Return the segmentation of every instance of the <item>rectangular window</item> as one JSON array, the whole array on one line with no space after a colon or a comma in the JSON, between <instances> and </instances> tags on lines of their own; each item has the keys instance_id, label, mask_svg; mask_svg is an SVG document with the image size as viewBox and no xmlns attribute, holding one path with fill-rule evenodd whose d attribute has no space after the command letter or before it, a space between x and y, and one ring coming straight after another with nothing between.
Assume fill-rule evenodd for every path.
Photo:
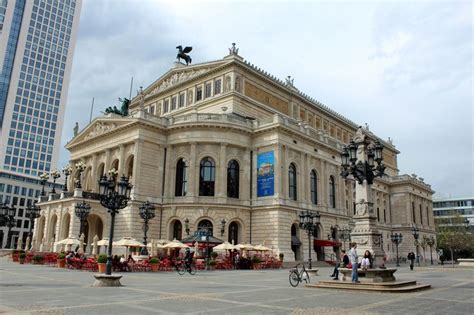
<instances>
[{"instance_id":1,"label":"rectangular window","mask_svg":"<svg viewBox=\"0 0 474 315\"><path fill-rule=\"evenodd\" d=\"M196 101L198 101L202 100L202 87L200 86L196 88Z\"/></svg>"},{"instance_id":2,"label":"rectangular window","mask_svg":"<svg viewBox=\"0 0 474 315\"><path fill-rule=\"evenodd\" d=\"M169 99L165 99L167 100L164 100L163 111L163 113L167 113L169 110Z\"/></svg>"},{"instance_id":3,"label":"rectangular window","mask_svg":"<svg viewBox=\"0 0 474 315\"><path fill-rule=\"evenodd\" d=\"M210 82L205 84L205 98L207 98L211 97L212 93L212 85Z\"/></svg>"},{"instance_id":4,"label":"rectangular window","mask_svg":"<svg viewBox=\"0 0 474 315\"><path fill-rule=\"evenodd\" d=\"M415 223L416 223L415 210L415 204L416 203L412 202L412 222Z\"/></svg>"},{"instance_id":5,"label":"rectangular window","mask_svg":"<svg viewBox=\"0 0 474 315\"><path fill-rule=\"evenodd\" d=\"M176 96L175 96L171 98L171 109L172 111L176 109L176 104L177 106L176 102L177 104Z\"/></svg>"},{"instance_id":6,"label":"rectangular window","mask_svg":"<svg viewBox=\"0 0 474 315\"><path fill-rule=\"evenodd\" d=\"M214 83L214 95L222 93L221 92L221 79L216 79Z\"/></svg>"},{"instance_id":7,"label":"rectangular window","mask_svg":"<svg viewBox=\"0 0 474 315\"><path fill-rule=\"evenodd\" d=\"M185 95L186 94L183 93L179 94L178 107L180 108L184 106L185 104Z\"/></svg>"},{"instance_id":8,"label":"rectangular window","mask_svg":"<svg viewBox=\"0 0 474 315\"><path fill-rule=\"evenodd\" d=\"M422 210L422 206L420 203L419 207L420 217L420 224L423 225L423 217Z\"/></svg>"}]
</instances>

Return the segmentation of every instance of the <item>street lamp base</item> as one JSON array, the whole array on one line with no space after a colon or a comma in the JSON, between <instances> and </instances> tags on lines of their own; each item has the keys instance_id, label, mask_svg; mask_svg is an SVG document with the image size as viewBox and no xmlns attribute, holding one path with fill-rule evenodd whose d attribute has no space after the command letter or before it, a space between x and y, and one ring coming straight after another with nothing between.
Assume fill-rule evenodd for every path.
<instances>
[{"instance_id":1,"label":"street lamp base","mask_svg":"<svg viewBox=\"0 0 474 315\"><path fill-rule=\"evenodd\" d=\"M96 280L95 281L92 286L95 287L118 287L122 286L120 282L120 280L122 277L122 275L113 275L95 274L94 276Z\"/></svg>"}]
</instances>

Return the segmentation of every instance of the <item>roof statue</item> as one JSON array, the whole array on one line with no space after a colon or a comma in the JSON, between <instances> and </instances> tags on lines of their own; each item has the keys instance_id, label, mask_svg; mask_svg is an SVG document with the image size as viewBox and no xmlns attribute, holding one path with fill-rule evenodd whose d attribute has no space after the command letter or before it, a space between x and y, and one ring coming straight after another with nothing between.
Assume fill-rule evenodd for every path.
<instances>
[{"instance_id":1,"label":"roof statue","mask_svg":"<svg viewBox=\"0 0 474 315\"><path fill-rule=\"evenodd\" d=\"M289 74L286 79L286 85L290 86L294 86L294 80Z\"/></svg>"},{"instance_id":2,"label":"roof statue","mask_svg":"<svg viewBox=\"0 0 474 315\"><path fill-rule=\"evenodd\" d=\"M123 116L127 116L128 114L128 109L130 102L131 101L127 98L119 98L119 100L122 104L121 103L121 108L119 109L115 106L106 108L105 113L107 114L112 113L117 114Z\"/></svg>"},{"instance_id":3,"label":"roof statue","mask_svg":"<svg viewBox=\"0 0 474 315\"><path fill-rule=\"evenodd\" d=\"M238 55L238 50L240 49L236 48L236 43L232 43L232 48L229 48L229 55Z\"/></svg>"},{"instance_id":4,"label":"roof statue","mask_svg":"<svg viewBox=\"0 0 474 315\"><path fill-rule=\"evenodd\" d=\"M177 46L176 49L178 49L178 53L176 59L177 57L178 62L182 59L186 62L186 66L187 65L191 64L192 60L190 56L186 54L189 53L192 49L193 48L188 46L183 49L181 45Z\"/></svg>"}]
</instances>

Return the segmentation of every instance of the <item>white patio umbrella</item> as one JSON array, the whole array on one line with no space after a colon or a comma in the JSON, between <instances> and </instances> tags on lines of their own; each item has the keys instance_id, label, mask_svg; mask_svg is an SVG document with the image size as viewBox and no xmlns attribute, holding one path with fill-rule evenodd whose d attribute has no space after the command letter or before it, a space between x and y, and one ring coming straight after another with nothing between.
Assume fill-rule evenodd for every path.
<instances>
[{"instance_id":1,"label":"white patio umbrella","mask_svg":"<svg viewBox=\"0 0 474 315\"><path fill-rule=\"evenodd\" d=\"M163 248L188 248L189 246L175 239L174 240L164 245Z\"/></svg>"},{"instance_id":2,"label":"white patio umbrella","mask_svg":"<svg viewBox=\"0 0 474 315\"><path fill-rule=\"evenodd\" d=\"M105 238L97 242L97 245L100 246L108 246L109 242L109 239L107 238Z\"/></svg>"},{"instance_id":3,"label":"white patio umbrella","mask_svg":"<svg viewBox=\"0 0 474 315\"><path fill-rule=\"evenodd\" d=\"M113 246L122 246L126 247L125 257L126 256L128 256L128 248L131 247L139 247L143 246L143 244L133 238L129 237L124 237L118 241L112 242Z\"/></svg>"},{"instance_id":4,"label":"white patio umbrella","mask_svg":"<svg viewBox=\"0 0 474 315\"><path fill-rule=\"evenodd\" d=\"M259 251L272 251L272 249L267 247L262 244L258 244L260 245L256 245L254 248L254 250Z\"/></svg>"},{"instance_id":5,"label":"white patio umbrella","mask_svg":"<svg viewBox=\"0 0 474 315\"><path fill-rule=\"evenodd\" d=\"M254 246L250 244L239 244L235 245L236 248L240 250L253 250L254 248Z\"/></svg>"},{"instance_id":6,"label":"white patio umbrella","mask_svg":"<svg viewBox=\"0 0 474 315\"><path fill-rule=\"evenodd\" d=\"M56 244L69 246L72 245L81 245L81 243L79 239L70 237L72 238L67 238L60 241Z\"/></svg>"},{"instance_id":7,"label":"white patio umbrella","mask_svg":"<svg viewBox=\"0 0 474 315\"><path fill-rule=\"evenodd\" d=\"M218 245L213 248L213 250L220 251L232 250L237 249L237 247L233 245L228 242L224 242L224 243Z\"/></svg>"}]
</instances>

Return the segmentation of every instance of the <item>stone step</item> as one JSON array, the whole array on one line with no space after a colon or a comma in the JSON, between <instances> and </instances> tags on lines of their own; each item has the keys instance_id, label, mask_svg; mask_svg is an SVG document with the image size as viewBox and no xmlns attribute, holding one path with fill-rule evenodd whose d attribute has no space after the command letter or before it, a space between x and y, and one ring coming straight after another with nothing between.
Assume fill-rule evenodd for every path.
<instances>
[{"instance_id":1,"label":"stone step","mask_svg":"<svg viewBox=\"0 0 474 315\"><path fill-rule=\"evenodd\" d=\"M344 284L357 285L363 285L373 287L382 287L380 288L389 287L401 287L405 286L416 285L417 281L415 280L407 280L401 281L399 280L387 282L371 282L365 281L361 278L361 283L357 284L353 284L352 282L348 281L326 280L320 280L319 282L320 284L331 285L335 284L336 285Z\"/></svg>"},{"instance_id":2,"label":"stone step","mask_svg":"<svg viewBox=\"0 0 474 315\"><path fill-rule=\"evenodd\" d=\"M392 282L391 285L387 285L387 283L359 283L359 284L348 282L337 282L321 281L317 284L306 284L307 287L319 288L336 289L358 290L363 291L389 292L394 293L412 292L431 288L431 285L427 284L416 284L416 281L403 281L407 284L400 286L394 286Z\"/></svg>"}]
</instances>

